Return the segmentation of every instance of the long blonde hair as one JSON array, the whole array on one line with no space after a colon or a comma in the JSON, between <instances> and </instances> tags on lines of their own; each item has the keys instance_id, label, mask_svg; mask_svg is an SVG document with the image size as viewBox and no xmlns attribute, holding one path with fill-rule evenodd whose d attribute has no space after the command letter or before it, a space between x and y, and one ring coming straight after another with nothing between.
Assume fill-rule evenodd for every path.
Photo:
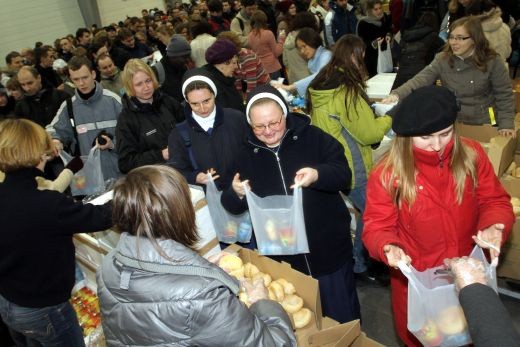
<instances>
[{"instance_id":1,"label":"long blonde hair","mask_svg":"<svg viewBox=\"0 0 520 347\"><path fill-rule=\"evenodd\" d=\"M383 158L381 164L383 167L380 178L383 185L390 194L394 203L401 208L403 202L409 206L413 205L417 196L416 191L416 172L413 149L412 137L396 136L387 155ZM454 142L450 164L451 171L455 182L455 191L457 198L457 203L461 205L464 192L466 178L470 178L475 189L477 185L476 162L477 154L472 148L462 142L461 138L454 132L453 136Z\"/></svg>"}]
</instances>

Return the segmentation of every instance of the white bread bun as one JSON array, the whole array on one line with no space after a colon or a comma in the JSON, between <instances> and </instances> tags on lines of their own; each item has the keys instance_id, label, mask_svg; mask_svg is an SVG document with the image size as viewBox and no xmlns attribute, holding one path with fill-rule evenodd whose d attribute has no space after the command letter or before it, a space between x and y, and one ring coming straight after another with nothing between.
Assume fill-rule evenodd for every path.
<instances>
[{"instance_id":1,"label":"white bread bun","mask_svg":"<svg viewBox=\"0 0 520 347\"><path fill-rule=\"evenodd\" d=\"M219 263L218 265L225 271L229 273L238 269L242 268L243 264L242 259L239 257L235 255L231 254L227 254L220 258Z\"/></svg>"},{"instance_id":2,"label":"white bread bun","mask_svg":"<svg viewBox=\"0 0 520 347\"><path fill-rule=\"evenodd\" d=\"M445 309L440 312L437 318L437 324L441 332L446 335L451 335L460 333L464 331L467 327L467 323L463 312L461 307L457 306L453 306Z\"/></svg>"},{"instance_id":3,"label":"white bread bun","mask_svg":"<svg viewBox=\"0 0 520 347\"><path fill-rule=\"evenodd\" d=\"M298 329L302 328L309 324L311 320L312 316L312 312L308 309L307 308L303 308L297 312L292 314L295 328Z\"/></svg>"},{"instance_id":4,"label":"white bread bun","mask_svg":"<svg viewBox=\"0 0 520 347\"><path fill-rule=\"evenodd\" d=\"M270 275L262 272L259 272L252 276L252 279L253 281L259 278L262 278L265 287L268 287L272 281L272 279Z\"/></svg>"},{"instance_id":5,"label":"white bread bun","mask_svg":"<svg viewBox=\"0 0 520 347\"><path fill-rule=\"evenodd\" d=\"M284 298L285 297L283 287L281 284L275 281L273 281L269 286L269 288L271 288L276 297L276 301L281 302Z\"/></svg>"},{"instance_id":6,"label":"white bread bun","mask_svg":"<svg viewBox=\"0 0 520 347\"><path fill-rule=\"evenodd\" d=\"M259 273L259 269L253 264L249 262L244 265L244 276L248 278L253 278L254 275L258 273Z\"/></svg>"},{"instance_id":7,"label":"white bread bun","mask_svg":"<svg viewBox=\"0 0 520 347\"><path fill-rule=\"evenodd\" d=\"M281 278L276 280L276 282L280 283L283 287L285 295L286 294L293 294L297 291L296 290L293 284L289 282L285 279L283 278Z\"/></svg>"},{"instance_id":8,"label":"white bread bun","mask_svg":"<svg viewBox=\"0 0 520 347\"><path fill-rule=\"evenodd\" d=\"M288 294L290 295L286 295L281 304L285 311L290 314L295 313L302 309L303 305L303 300L302 298L298 296L293 294Z\"/></svg>"}]
</instances>

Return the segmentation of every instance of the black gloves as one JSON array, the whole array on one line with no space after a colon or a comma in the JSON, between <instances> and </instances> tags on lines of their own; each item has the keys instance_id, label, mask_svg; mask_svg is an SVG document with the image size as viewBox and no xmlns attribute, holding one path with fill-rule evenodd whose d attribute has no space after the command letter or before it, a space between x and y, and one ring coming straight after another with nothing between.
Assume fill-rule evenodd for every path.
<instances>
[{"instance_id":1,"label":"black gloves","mask_svg":"<svg viewBox=\"0 0 520 347\"><path fill-rule=\"evenodd\" d=\"M83 162L81 158L79 157L74 157L65 167L66 169L70 169L74 174L81 170L83 167Z\"/></svg>"}]
</instances>

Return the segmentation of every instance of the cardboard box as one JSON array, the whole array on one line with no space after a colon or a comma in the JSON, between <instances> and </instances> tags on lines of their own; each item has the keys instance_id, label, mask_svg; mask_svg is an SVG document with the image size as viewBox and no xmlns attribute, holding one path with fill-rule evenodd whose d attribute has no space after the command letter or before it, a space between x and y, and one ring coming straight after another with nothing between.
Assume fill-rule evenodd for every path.
<instances>
[{"instance_id":1,"label":"cardboard box","mask_svg":"<svg viewBox=\"0 0 520 347\"><path fill-rule=\"evenodd\" d=\"M499 177L505 172L513 160L516 149L516 138L498 136L498 129L487 124L485 125L470 125L461 123L457 123L456 128L457 133L461 136L473 139L482 143L485 150L494 169L495 174Z\"/></svg>"},{"instance_id":2,"label":"cardboard box","mask_svg":"<svg viewBox=\"0 0 520 347\"><path fill-rule=\"evenodd\" d=\"M520 280L520 218L517 218L512 231L509 237L504 244L501 251L500 261L497 270L497 276L504 277ZM514 197L520 197L520 178L516 178L508 175L508 176L501 178L501 182L508 194ZM516 161L517 165L520 161Z\"/></svg>"},{"instance_id":3,"label":"cardboard box","mask_svg":"<svg viewBox=\"0 0 520 347\"><path fill-rule=\"evenodd\" d=\"M305 328L296 330L295 334L297 341L297 345L300 347L331 347L350 346L355 340L361 332L359 320L356 320L342 324L340 324L336 321L327 317L323 317L322 322L322 329L318 330L315 326L309 326Z\"/></svg>"},{"instance_id":4,"label":"cardboard box","mask_svg":"<svg viewBox=\"0 0 520 347\"><path fill-rule=\"evenodd\" d=\"M249 262L257 266L260 271L269 274L273 280L283 278L292 283L296 289L296 294L302 298L304 303L304 307L310 309L314 314L313 320L307 326L314 326L320 331L322 327L322 312L319 288L318 281L315 279L291 268L290 264L283 262L279 262L264 256L260 255L255 251L243 248L234 243L225 249L226 252L235 253L242 259L244 263Z\"/></svg>"},{"instance_id":5,"label":"cardboard box","mask_svg":"<svg viewBox=\"0 0 520 347\"><path fill-rule=\"evenodd\" d=\"M351 347L382 347L385 345L383 345L368 337L367 337L365 333L361 332L361 333L355 340L352 344Z\"/></svg>"}]
</instances>

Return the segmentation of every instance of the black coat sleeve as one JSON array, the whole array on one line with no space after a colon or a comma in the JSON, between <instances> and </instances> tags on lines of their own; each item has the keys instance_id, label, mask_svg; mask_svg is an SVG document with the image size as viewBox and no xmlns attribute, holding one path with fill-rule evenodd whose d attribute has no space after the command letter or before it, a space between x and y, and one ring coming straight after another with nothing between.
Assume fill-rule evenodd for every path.
<instances>
[{"instance_id":1,"label":"black coat sleeve","mask_svg":"<svg viewBox=\"0 0 520 347\"><path fill-rule=\"evenodd\" d=\"M512 323L512 319L497 295L491 287L479 283L475 283L463 288L460 292L459 299L468 323L470 334L476 347L498 346L505 347L519 346L520 337Z\"/></svg>"},{"instance_id":2,"label":"black coat sleeve","mask_svg":"<svg viewBox=\"0 0 520 347\"><path fill-rule=\"evenodd\" d=\"M146 165L155 164L165 162L160 149L151 149L143 151L139 148L139 136L138 129L136 129L136 122L132 122L128 120L129 116L124 114L124 111L119 117L116 129L116 138L118 139L116 145L117 151L119 155L118 162L119 170L123 173L127 173L134 168Z\"/></svg>"},{"instance_id":3,"label":"black coat sleeve","mask_svg":"<svg viewBox=\"0 0 520 347\"><path fill-rule=\"evenodd\" d=\"M189 157L188 150L178 130L175 127L170 133L168 140L168 145L169 159L168 164L180 172L186 179L189 184L196 184L196 177L200 170L194 170Z\"/></svg>"}]
</instances>

